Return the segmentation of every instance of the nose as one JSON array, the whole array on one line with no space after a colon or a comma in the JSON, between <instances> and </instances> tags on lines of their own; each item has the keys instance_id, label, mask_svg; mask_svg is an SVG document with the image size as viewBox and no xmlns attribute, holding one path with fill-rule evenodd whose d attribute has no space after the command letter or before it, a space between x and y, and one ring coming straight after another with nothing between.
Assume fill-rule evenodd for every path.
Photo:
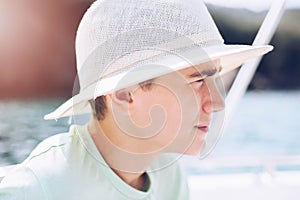
<instances>
[{"instance_id":1,"label":"nose","mask_svg":"<svg viewBox=\"0 0 300 200\"><path fill-rule=\"evenodd\" d=\"M203 111L204 111L207 113L211 113L220 111L224 109L225 108L225 104L223 96L221 94L220 90L217 86L215 82L216 81L205 82L205 91L203 91L202 107Z\"/></svg>"}]
</instances>

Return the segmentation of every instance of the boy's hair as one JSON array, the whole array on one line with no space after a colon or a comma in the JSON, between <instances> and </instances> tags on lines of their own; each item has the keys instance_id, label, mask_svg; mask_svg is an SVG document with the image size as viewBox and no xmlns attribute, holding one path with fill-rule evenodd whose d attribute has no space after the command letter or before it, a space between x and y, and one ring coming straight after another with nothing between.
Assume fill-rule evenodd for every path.
<instances>
[{"instance_id":1,"label":"boy's hair","mask_svg":"<svg viewBox=\"0 0 300 200\"><path fill-rule=\"evenodd\" d=\"M106 96L104 95L97 97L94 101L93 99L89 100L90 107L91 105L92 113L93 117L97 119L98 120L103 120L105 119L105 115L107 108L106 100ZM139 83L139 87L144 91L149 91L152 87L152 85L153 79L152 79Z\"/></svg>"}]
</instances>

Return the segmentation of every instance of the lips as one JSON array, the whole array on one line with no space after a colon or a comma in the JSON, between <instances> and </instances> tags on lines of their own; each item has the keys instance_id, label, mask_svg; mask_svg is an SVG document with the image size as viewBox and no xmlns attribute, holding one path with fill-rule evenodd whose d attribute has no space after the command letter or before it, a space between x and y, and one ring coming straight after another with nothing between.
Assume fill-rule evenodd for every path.
<instances>
[{"instance_id":1,"label":"lips","mask_svg":"<svg viewBox=\"0 0 300 200\"><path fill-rule=\"evenodd\" d=\"M201 131L205 133L207 133L209 130L209 126L207 125L204 125L200 126L196 126L194 127Z\"/></svg>"}]
</instances>

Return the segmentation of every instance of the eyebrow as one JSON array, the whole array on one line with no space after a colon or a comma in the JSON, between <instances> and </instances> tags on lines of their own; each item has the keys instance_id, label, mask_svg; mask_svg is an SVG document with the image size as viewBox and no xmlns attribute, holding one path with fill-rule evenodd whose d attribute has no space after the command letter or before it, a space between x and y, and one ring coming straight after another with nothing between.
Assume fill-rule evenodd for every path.
<instances>
[{"instance_id":1,"label":"eyebrow","mask_svg":"<svg viewBox=\"0 0 300 200\"><path fill-rule=\"evenodd\" d=\"M221 66L218 70L217 68L212 69L204 70L200 72L197 72L199 71L193 73L189 75L190 78L201 77L208 76L212 76L216 74L218 72L222 70Z\"/></svg>"}]
</instances>

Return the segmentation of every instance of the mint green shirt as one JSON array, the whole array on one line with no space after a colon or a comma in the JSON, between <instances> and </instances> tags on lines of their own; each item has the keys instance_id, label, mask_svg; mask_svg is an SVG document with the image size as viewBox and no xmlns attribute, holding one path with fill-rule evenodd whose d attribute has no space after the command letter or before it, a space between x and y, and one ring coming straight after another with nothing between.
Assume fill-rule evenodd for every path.
<instances>
[{"instance_id":1,"label":"mint green shirt","mask_svg":"<svg viewBox=\"0 0 300 200\"><path fill-rule=\"evenodd\" d=\"M87 200L98 200L102 199L109 200L131 200L135 199L156 200L164 200L189 199L188 187L186 179L177 163L168 166L156 171L151 171L152 165L147 173L149 179L148 186L146 191L141 191L134 188L127 184L121 179L105 164L104 160L95 145L88 131L87 126L80 126L72 125L68 133L56 135L49 138L40 143L27 159L23 163L19 165L4 178L0 185L0 200ZM156 170L160 164L168 162L168 159L175 159L168 155L164 155L155 164Z\"/></svg>"}]
</instances>

